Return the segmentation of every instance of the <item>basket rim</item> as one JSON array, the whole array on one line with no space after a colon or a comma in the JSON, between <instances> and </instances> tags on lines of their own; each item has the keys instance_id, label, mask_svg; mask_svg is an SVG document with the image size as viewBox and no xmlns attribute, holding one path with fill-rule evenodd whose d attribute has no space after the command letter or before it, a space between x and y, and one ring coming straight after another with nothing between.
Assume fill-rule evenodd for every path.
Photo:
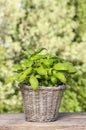
<instances>
[{"instance_id":1,"label":"basket rim","mask_svg":"<svg viewBox=\"0 0 86 130\"><path fill-rule=\"evenodd\" d=\"M66 85L59 85L57 86L48 86L50 87L44 86L39 86L38 90L64 90L66 87ZM33 90L31 86L29 85L27 85L23 83L19 83L18 86L22 89L24 89Z\"/></svg>"}]
</instances>

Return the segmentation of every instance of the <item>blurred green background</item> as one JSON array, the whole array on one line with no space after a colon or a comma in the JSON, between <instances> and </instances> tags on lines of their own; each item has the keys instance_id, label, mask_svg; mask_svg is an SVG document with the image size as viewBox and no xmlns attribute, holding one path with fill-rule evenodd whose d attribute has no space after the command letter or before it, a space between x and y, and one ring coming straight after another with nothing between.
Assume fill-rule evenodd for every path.
<instances>
[{"instance_id":1,"label":"blurred green background","mask_svg":"<svg viewBox=\"0 0 86 130\"><path fill-rule=\"evenodd\" d=\"M9 76L13 75L12 64L17 62L21 60L21 51L26 49L30 47L35 49L41 47L46 47L50 53L56 54L61 56L65 59L72 62L76 67L77 67L78 71L75 76L71 86L68 86L63 96L60 109L59 111L64 112L82 112L86 111L86 56L86 0L11 0L0 0L0 113L11 112L19 112L23 111L22 108L22 103L21 94L18 87L17 83L15 82L5 85L5 79Z\"/></svg>"}]
</instances>

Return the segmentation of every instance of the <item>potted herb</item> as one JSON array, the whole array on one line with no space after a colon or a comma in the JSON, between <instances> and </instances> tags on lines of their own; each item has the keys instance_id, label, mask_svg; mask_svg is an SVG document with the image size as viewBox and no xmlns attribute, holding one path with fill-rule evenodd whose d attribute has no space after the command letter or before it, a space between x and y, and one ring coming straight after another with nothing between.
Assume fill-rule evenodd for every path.
<instances>
[{"instance_id":1,"label":"potted herb","mask_svg":"<svg viewBox=\"0 0 86 130\"><path fill-rule=\"evenodd\" d=\"M48 122L56 120L58 115L58 111L57 113L59 107L62 95L63 92L68 81L72 74L76 72L76 70L73 66L72 63L65 61L61 58L57 56L52 55L47 53L42 53L42 52L44 49L44 47L33 52L29 55L28 53L30 52L26 51L25 53L25 56L23 60L18 64L15 64L14 67L15 68L17 73L15 76L11 77L12 80L17 80L19 84L20 89L22 93L24 108L25 118L27 121L40 122L45 121L43 122Z\"/></svg>"}]
</instances>

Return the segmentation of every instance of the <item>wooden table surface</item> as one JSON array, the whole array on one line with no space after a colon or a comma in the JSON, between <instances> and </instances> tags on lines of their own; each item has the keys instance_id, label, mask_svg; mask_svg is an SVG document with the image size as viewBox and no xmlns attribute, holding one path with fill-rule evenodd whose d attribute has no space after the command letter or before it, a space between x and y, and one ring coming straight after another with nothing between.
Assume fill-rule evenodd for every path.
<instances>
[{"instance_id":1,"label":"wooden table surface","mask_svg":"<svg viewBox=\"0 0 86 130\"><path fill-rule=\"evenodd\" d=\"M86 130L86 113L59 113L59 116L57 121L53 122L44 123L30 122L25 121L24 116L24 114L22 113L17 113L15 114L0 114L0 130Z\"/></svg>"}]
</instances>

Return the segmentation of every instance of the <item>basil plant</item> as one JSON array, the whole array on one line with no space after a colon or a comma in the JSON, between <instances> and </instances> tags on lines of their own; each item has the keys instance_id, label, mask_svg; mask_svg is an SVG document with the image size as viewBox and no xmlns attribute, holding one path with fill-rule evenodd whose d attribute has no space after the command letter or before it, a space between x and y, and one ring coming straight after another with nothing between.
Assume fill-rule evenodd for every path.
<instances>
[{"instance_id":1,"label":"basil plant","mask_svg":"<svg viewBox=\"0 0 86 130\"><path fill-rule=\"evenodd\" d=\"M41 48L35 51L30 51L28 50L24 52L24 56L23 60L21 60L19 64L14 64L13 66L16 73L15 75L8 78L7 81L8 82L14 80L18 81L18 83L23 83L27 85L32 87L32 89L36 91L39 87L43 86L50 87L58 87L58 86L63 84L67 84L67 83L71 77L72 74L76 72L76 68L74 67L72 63L68 62L61 58L55 55L53 55L49 54L45 48ZM46 50L44 54L43 51L43 50Z\"/></svg>"}]
</instances>

